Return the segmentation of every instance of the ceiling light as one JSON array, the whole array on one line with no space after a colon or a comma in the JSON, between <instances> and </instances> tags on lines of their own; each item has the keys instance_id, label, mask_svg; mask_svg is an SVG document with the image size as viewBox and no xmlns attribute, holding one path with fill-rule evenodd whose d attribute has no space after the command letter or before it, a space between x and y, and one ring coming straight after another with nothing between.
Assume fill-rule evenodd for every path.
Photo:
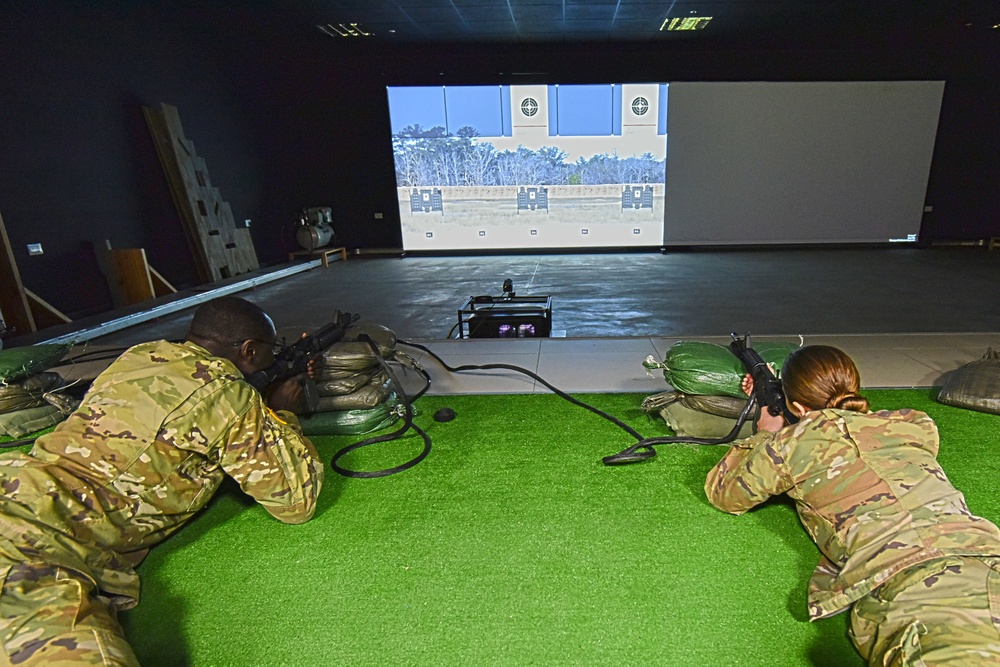
<instances>
[{"instance_id":1,"label":"ceiling light","mask_svg":"<svg viewBox=\"0 0 1000 667\"><path fill-rule=\"evenodd\" d=\"M660 31L698 30L704 29L709 22L714 17L698 17L672 18L668 17L664 21L660 28Z\"/></svg>"},{"instance_id":2,"label":"ceiling light","mask_svg":"<svg viewBox=\"0 0 1000 667\"><path fill-rule=\"evenodd\" d=\"M373 34L365 30L357 23L339 23L335 24L317 25L319 30L332 37L363 37L372 36Z\"/></svg>"}]
</instances>

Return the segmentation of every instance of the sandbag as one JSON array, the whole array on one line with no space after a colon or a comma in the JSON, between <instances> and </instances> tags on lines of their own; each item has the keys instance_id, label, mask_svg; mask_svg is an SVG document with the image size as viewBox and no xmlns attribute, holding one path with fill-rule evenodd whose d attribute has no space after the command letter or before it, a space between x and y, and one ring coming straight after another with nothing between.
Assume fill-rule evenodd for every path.
<instances>
[{"instance_id":1,"label":"sandbag","mask_svg":"<svg viewBox=\"0 0 1000 667\"><path fill-rule=\"evenodd\" d=\"M374 432L392 425L401 418L401 405L395 393L390 393L386 400L373 408L367 409L319 412L299 419L304 434L308 436L323 435L356 435Z\"/></svg>"},{"instance_id":2,"label":"sandbag","mask_svg":"<svg viewBox=\"0 0 1000 667\"><path fill-rule=\"evenodd\" d=\"M646 397L641 404L641 409L647 414L658 412L661 408L678 401L682 402L688 408L735 420L741 414L747 403L747 397L737 398L726 396L705 396L685 394L676 390L671 390Z\"/></svg>"},{"instance_id":3,"label":"sandbag","mask_svg":"<svg viewBox=\"0 0 1000 667\"><path fill-rule=\"evenodd\" d=\"M43 406L50 403L46 398L45 394L63 385L63 379L59 374L52 372L42 372L16 382L5 385L0 385L0 413L6 413Z\"/></svg>"},{"instance_id":4,"label":"sandbag","mask_svg":"<svg viewBox=\"0 0 1000 667\"><path fill-rule=\"evenodd\" d=\"M718 344L696 341L678 341L672 345L661 363L650 355L642 365L648 369L661 369L668 384L682 393L691 395L724 396L745 399L741 386L746 371L739 359L726 347ZM765 362L773 366L778 377L785 359L798 345L791 343L778 343L761 342L752 345Z\"/></svg>"},{"instance_id":5,"label":"sandbag","mask_svg":"<svg viewBox=\"0 0 1000 667\"><path fill-rule=\"evenodd\" d=\"M65 415L54 406L46 404L44 406L0 414L0 435L16 438L20 438L57 424L65 419Z\"/></svg>"},{"instance_id":6,"label":"sandbag","mask_svg":"<svg viewBox=\"0 0 1000 667\"><path fill-rule=\"evenodd\" d=\"M358 372L376 367L380 363L367 341L360 340L362 334L370 337L384 359L393 359L396 343L395 334L388 328L375 324L361 324L348 327L342 339L332 345L323 353L320 365L320 372L331 371L345 371Z\"/></svg>"},{"instance_id":7,"label":"sandbag","mask_svg":"<svg viewBox=\"0 0 1000 667\"><path fill-rule=\"evenodd\" d=\"M13 348L0 349L0 384L9 384L47 370L57 364L67 352L70 346L69 344L40 344Z\"/></svg>"},{"instance_id":8,"label":"sandbag","mask_svg":"<svg viewBox=\"0 0 1000 667\"><path fill-rule=\"evenodd\" d=\"M948 375L937 398L938 402L948 405L994 414L1000 414L1000 353L990 346L981 359L971 362L952 372Z\"/></svg>"},{"instance_id":9,"label":"sandbag","mask_svg":"<svg viewBox=\"0 0 1000 667\"><path fill-rule=\"evenodd\" d=\"M736 420L707 413L687 407L681 400L661 408L660 415L671 429L679 435L702 438L722 438L728 435L736 425ZM734 440L749 438L753 433L752 418L745 422Z\"/></svg>"},{"instance_id":10,"label":"sandbag","mask_svg":"<svg viewBox=\"0 0 1000 667\"><path fill-rule=\"evenodd\" d=\"M677 435L704 438L722 438L728 435L735 426L737 418L746 404L746 398L741 399L725 396L704 396L688 395L675 390L656 394L646 398L641 407L645 413L659 415ZM746 421L735 439L743 439L753 434L752 416Z\"/></svg>"},{"instance_id":11,"label":"sandbag","mask_svg":"<svg viewBox=\"0 0 1000 667\"><path fill-rule=\"evenodd\" d=\"M370 378L377 370L378 366L374 365L362 370L350 369L340 369L323 366L321 361L316 368L312 376L316 382L337 381L352 378L361 375L366 375Z\"/></svg>"},{"instance_id":12,"label":"sandbag","mask_svg":"<svg viewBox=\"0 0 1000 667\"><path fill-rule=\"evenodd\" d=\"M317 393L321 396L336 396L350 394L366 385L370 383L375 376L379 374L385 375L379 366L365 371L356 372L337 379L320 379L316 380Z\"/></svg>"},{"instance_id":13,"label":"sandbag","mask_svg":"<svg viewBox=\"0 0 1000 667\"><path fill-rule=\"evenodd\" d=\"M378 374L369 383L356 391L349 394L337 396L320 396L314 412L323 412L374 408L387 399L392 391L391 387L392 383L384 374Z\"/></svg>"}]
</instances>

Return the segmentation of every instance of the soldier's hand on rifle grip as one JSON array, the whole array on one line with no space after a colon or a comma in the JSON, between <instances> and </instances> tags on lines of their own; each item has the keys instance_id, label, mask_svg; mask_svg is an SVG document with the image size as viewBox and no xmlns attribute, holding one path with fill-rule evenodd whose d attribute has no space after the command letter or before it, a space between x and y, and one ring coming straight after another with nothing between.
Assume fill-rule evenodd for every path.
<instances>
[{"instance_id":1,"label":"soldier's hand on rifle grip","mask_svg":"<svg viewBox=\"0 0 1000 667\"><path fill-rule=\"evenodd\" d=\"M765 408L760 410L760 414L756 426L758 432L762 430L772 432L777 432L787 425L783 415L774 416ZM742 390L749 396L753 395L754 382L751 374L746 374L741 384Z\"/></svg>"},{"instance_id":2,"label":"soldier's hand on rifle grip","mask_svg":"<svg viewBox=\"0 0 1000 667\"><path fill-rule=\"evenodd\" d=\"M760 415L756 424L758 432L762 431L776 432L781 430L787 425L783 415L774 416L766 409L760 411Z\"/></svg>"},{"instance_id":3,"label":"soldier's hand on rifle grip","mask_svg":"<svg viewBox=\"0 0 1000 667\"><path fill-rule=\"evenodd\" d=\"M302 386L304 375L298 376L275 382L268 386L265 392L265 401L272 410L286 410L298 414L302 414L308 411L307 401Z\"/></svg>"}]
</instances>

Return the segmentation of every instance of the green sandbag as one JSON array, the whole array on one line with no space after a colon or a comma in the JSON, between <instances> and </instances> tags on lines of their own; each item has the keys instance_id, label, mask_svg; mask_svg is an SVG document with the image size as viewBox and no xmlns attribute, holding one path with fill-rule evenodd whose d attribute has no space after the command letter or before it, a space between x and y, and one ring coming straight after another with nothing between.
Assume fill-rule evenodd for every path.
<instances>
[{"instance_id":1,"label":"green sandbag","mask_svg":"<svg viewBox=\"0 0 1000 667\"><path fill-rule=\"evenodd\" d=\"M658 368L663 369L664 377L669 385L685 394L747 398L740 387L747 370L729 348L718 344L696 341L678 341L670 347L662 363L658 362L651 356L642 364L648 369ZM776 375L780 375L780 370L785 359L798 345L790 343L776 343L763 342L752 345L764 361L774 367Z\"/></svg>"},{"instance_id":2,"label":"green sandbag","mask_svg":"<svg viewBox=\"0 0 1000 667\"><path fill-rule=\"evenodd\" d=\"M65 419L65 415L52 405L44 406L0 414L0 435L16 438L21 438L26 435L31 434L59 423Z\"/></svg>"},{"instance_id":3,"label":"green sandbag","mask_svg":"<svg viewBox=\"0 0 1000 667\"><path fill-rule=\"evenodd\" d=\"M969 363L956 370L949 373L937 398L938 403L994 414L1000 414L1000 352L990 347L981 359Z\"/></svg>"},{"instance_id":4,"label":"green sandbag","mask_svg":"<svg viewBox=\"0 0 1000 667\"><path fill-rule=\"evenodd\" d=\"M385 401L374 408L368 409L320 412L304 417L300 417L300 423L304 434L308 436L323 435L356 435L368 433L383 429L397 422L401 418L399 401L395 393L391 393Z\"/></svg>"},{"instance_id":5,"label":"green sandbag","mask_svg":"<svg viewBox=\"0 0 1000 667\"><path fill-rule=\"evenodd\" d=\"M40 344L35 345L3 349L0 349L0 384L8 384L49 369L58 363L69 349L70 344Z\"/></svg>"}]
</instances>

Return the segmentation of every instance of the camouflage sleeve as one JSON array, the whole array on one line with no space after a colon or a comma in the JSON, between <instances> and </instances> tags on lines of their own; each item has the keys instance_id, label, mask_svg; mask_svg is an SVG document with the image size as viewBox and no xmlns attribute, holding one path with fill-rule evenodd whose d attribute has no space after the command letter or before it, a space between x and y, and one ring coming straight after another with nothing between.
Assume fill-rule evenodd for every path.
<instances>
[{"instance_id":1,"label":"camouflage sleeve","mask_svg":"<svg viewBox=\"0 0 1000 667\"><path fill-rule=\"evenodd\" d=\"M704 487L708 500L718 509L734 514L742 514L770 497L787 491L793 487L792 479L783 467L784 459L779 450L792 429L784 429L777 433L762 431L742 442L732 446L720 462L709 473Z\"/></svg>"},{"instance_id":2,"label":"camouflage sleeve","mask_svg":"<svg viewBox=\"0 0 1000 667\"><path fill-rule=\"evenodd\" d=\"M302 433L295 416L288 412L274 412L265 406L259 395L247 385L246 389L254 393L250 400L251 407L235 425L222 458L222 468L236 480L244 491L253 497L274 517L285 523L295 524L307 522L313 516L323 480L323 465L313 445Z\"/></svg>"}]
</instances>

